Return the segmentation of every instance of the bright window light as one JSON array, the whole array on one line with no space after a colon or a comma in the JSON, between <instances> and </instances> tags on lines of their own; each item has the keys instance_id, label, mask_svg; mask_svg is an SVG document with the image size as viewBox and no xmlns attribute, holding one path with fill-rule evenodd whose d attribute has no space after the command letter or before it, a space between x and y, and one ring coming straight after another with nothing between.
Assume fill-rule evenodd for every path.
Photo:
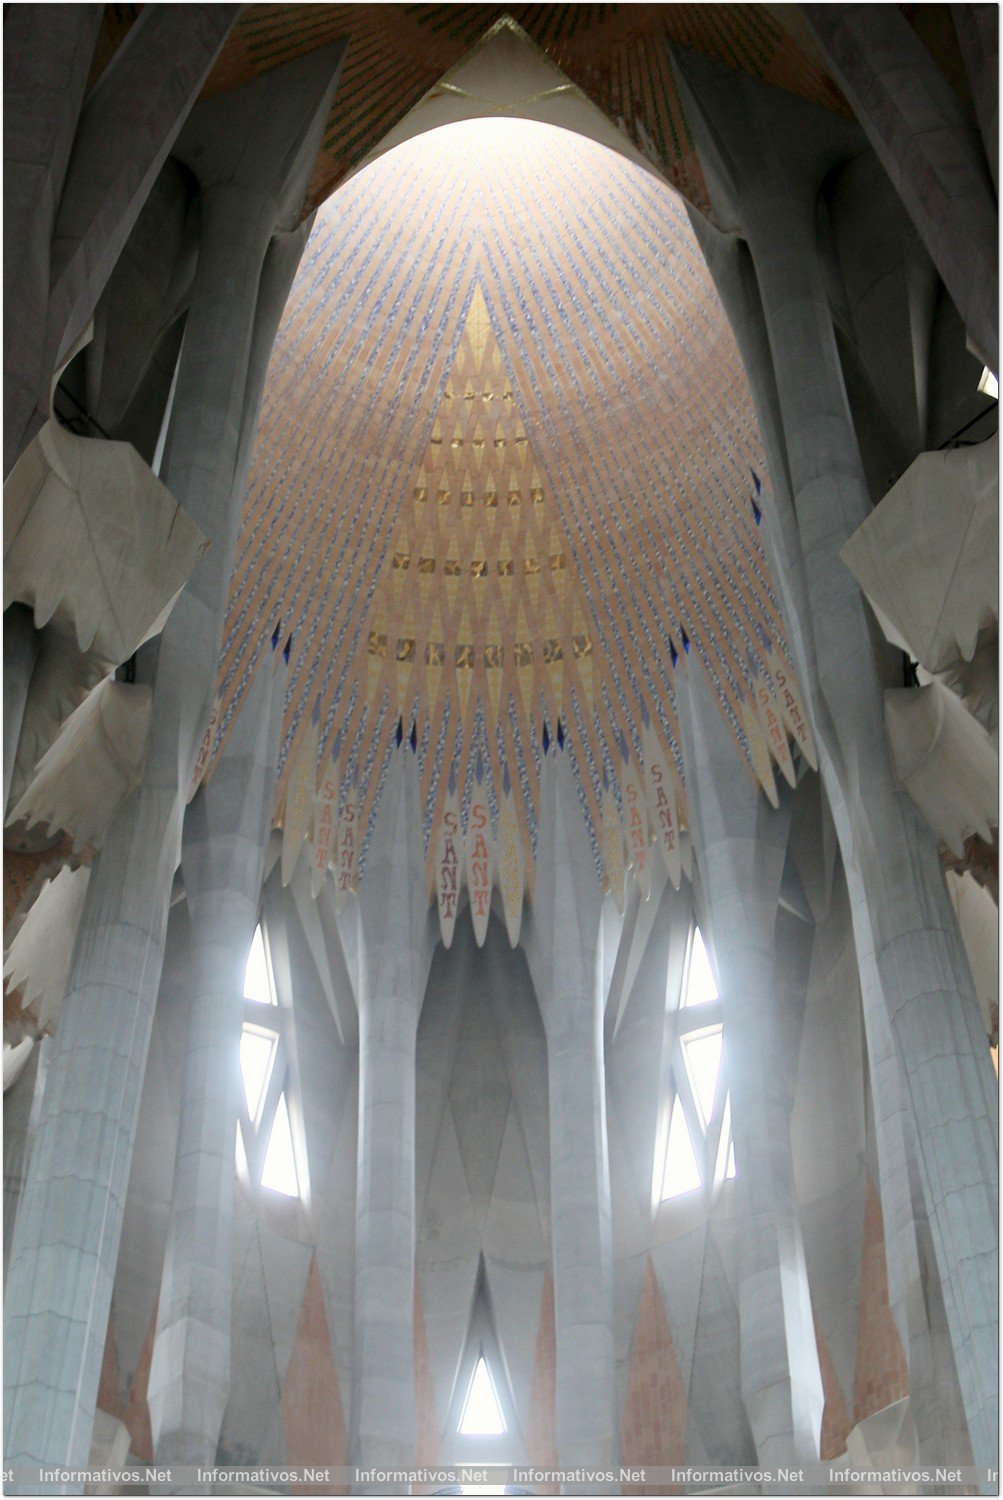
<instances>
[{"instance_id":1,"label":"bright window light","mask_svg":"<svg viewBox=\"0 0 1003 1500\"><path fill-rule=\"evenodd\" d=\"M469 1436L491 1436L503 1434L506 1429L501 1410L485 1359L481 1355L477 1361L459 1425L459 1433Z\"/></svg>"},{"instance_id":2,"label":"bright window light","mask_svg":"<svg viewBox=\"0 0 1003 1500\"><path fill-rule=\"evenodd\" d=\"M984 367L978 386L978 391L989 396L990 398L998 400L999 394L999 388L997 379L988 367Z\"/></svg>"},{"instance_id":3,"label":"bright window light","mask_svg":"<svg viewBox=\"0 0 1003 1500\"><path fill-rule=\"evenodd\" d=\"M712 1114L721 1062L723 1031L721 1025L704 1031L684 1036L682 1044L689 1076L705 1130L709 1126Z\"/></svg>"},{"instance_id":4,"label":"bright window light","mask_svg":"<svg viewBox=\"0 0 1003 1500\"><path fill-rule=\"evenodd\" d=\"M299 1191L289 1114L284 1093L279 1100L274 1119L261 1177L262 1186L294 1198L299 1196Z\"/></svg>"},{"instance_id":5,"label":"bright window light","mask_svg":"<svg viewBox=\"0 0 1003 1500\"><path fill-rule=\"evenodd\" d=\"M700 929L696 927L694 931L686 982L682 1002L684 1006L698 1005L718 998L718 991Z\"/></svg>"},{"instance_id":6,"label":"bright window light","mask_svg":"<svg viewBox=\"0 0 1003 1500\"><path fill-rule=\"evenodd\" d=\"M734 1145L731 1130L731 1113L730 1096L726 1094L723 1107L718 1152L718 1172L723 1162L723 1175L726 1180L736 1177L736 1169Z\"/></svg>"},{"instance_id":7,"label":"bright window light","mask_svg":"<svg viewBox=\"0 0 1003 1500\"><path fill-rule=\"evenodd\" d=\"M688 1128L678 1095L674 1102L671 1115L661 1194L662 1201L693 1191L701 1186L701 1179Z\"/></svg>"},{"instance_id":8,"label":"bright window light","mask_svg":"<svg viewBox=\"0 0 1003 1500\"><path fill-rule=\"evenodd\" d=\"M241 1035L239 1056L248 1115L252 1122L256 1122L259 1117L270 1073L277 1037L272 1033L245 1024Z\"/></svg>"},{"instance_id":9,"label":"bright window light","mask_svg":"<svg viewBox=\"0 0 1003 1500\"><path fill-rule=\"evenodd\" d=\"M266 1004L276 1004L271 984L262 931L260 924L256 927L245 969L243 992L244 998Z\"/></svg>"}]
</instances>

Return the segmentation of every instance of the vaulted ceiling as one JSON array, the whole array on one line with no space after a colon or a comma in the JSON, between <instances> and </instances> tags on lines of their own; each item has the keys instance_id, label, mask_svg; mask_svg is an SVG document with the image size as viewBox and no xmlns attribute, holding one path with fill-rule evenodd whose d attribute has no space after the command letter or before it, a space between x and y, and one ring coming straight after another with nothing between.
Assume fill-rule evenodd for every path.
<instances>
[{"instance_id":1,"label":"vaulted ceiling","mask_svg":"<svg viewBox=\"0 0 1003 1500\"><path fill-rule=\"evenodd\" d=\"M646 769L661 765L679 817L686 818L673 690L674 657L688 650L703 663L750 766L772 793L769 751L793 774L785 733L770 735L768 719L792 729L799 710L784 705L775 677L790 677L779 610L761 543L755 494L765 464L741 362L679 195L654 172L580 135L528 120L482 119L416 135L356 174L322 207L281 327L268 378L225 630L217 735L222 735L277 625L291 642L283 776L309 782L335 759L342 800L357 796L365 829L398 721L419 752L431 860L444 810L483 797L496 829L502 811L515 815L527 869L531 868L540 757L552 737L566 738L596 850L608 853L634 788L644 804Z\"/></svg>"},{"instance_id":2,"label":"vaulted ceiling","mask_svg":"<svg viewBox=\"0 0 1003 1500\"><path fill-rule=\"evenodd\" d=\"M687 4L357 4L245 5L207 83L205 93L210 96L339 37L348 42L340 80L305 207L308 212L324 200L395 125L505 14L510 17L692 202L708 208L703 181L672 78L667 43L696 49L824 107L846 111L845 101L823 67L793 5L691 3ZM135 5L107 5L98 66L111 54L140 8Z\"/></svg>"}]
</instances>

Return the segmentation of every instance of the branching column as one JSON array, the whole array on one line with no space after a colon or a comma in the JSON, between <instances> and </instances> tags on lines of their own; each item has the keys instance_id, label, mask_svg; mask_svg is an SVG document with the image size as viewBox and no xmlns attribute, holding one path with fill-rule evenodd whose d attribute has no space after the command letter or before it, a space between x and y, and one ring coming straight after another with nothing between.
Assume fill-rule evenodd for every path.
<instances>
[{"instance_id":1,"label":"branching column","mask_svg":"<svg viewBox=\"0 0 1003 1500\"><path fill-rule=\"evenodd\" d=\"M977 131L970 125L951 86L898 6L838 4L805 4L800 9L921 236L973 340L992 369L998 371L998 235L995 193Z\"/></svg>"},{"instance_id":2,"label":"branching column","mask_svg":"<svg viewBox=\"0 0 1003 1500\"><path fill-rule=\"evenodd\" d=\"M8 1285L9 1308L5 1354L5 1452L9 1462L83 1465L87 1458L141 1089L162 961L169 896L180 853L182 818L195 754L211 702L238 510L241 433L248 430L249 365L259 307L262 264L271 238L300 205L336 80L343 46L337 43L277 69L243 88L201 106L185 128L189 149L204 135L202 241L177 384L163 478L175 497L213 541L175 607L146 667L155 681L144 781L113 820L92 872L60 1020L50 1079L14 1236Z\"/></svg>"},{"instance_id":3,"label":"branching column","mask_svg":"<svg viewBox=\"0 0 1003 1500\"><path fill-rule=\"evenodd\" d=\"M242 1019L242 977L258 914L265 847L269 832L285 673L280 654L276 653L258 672L213 775L189 808L181 853L190 936L190 1017L172 1201L148 1394L156 1457L164 1463L207 1464L214 1461L230 1387L230 1327L234 1185L234 1138L240 1087L238 1053Z\"/></svg>"},{"instance_id":4,"label":"branching column","mask_svg":"<svg viewBox=\"0 0 1003 1500\"><path fill-rule=\"evenodd\" d=\"M823 175L841 158L844 126L815 111L806 123L795 100L690 54L680 64L706 168L731 223L740 223L751 250L765 320L795 517L810 627L809 671L823 773L851 889L855 937L866 981L870 954L898 1060L945 1303L950 1313L952 1343L976 1464L994 1463L997 1410L997 1183L995 1082L967 960L944 881L934 837L894 779L883 724L883 686L861 594L838 552L871 510L838 354L816 237L816 200Z\"/></svg>"},{"instance_id":5,"label":"branching column","mask_svg":"<svg viewBox=\"0 0 1003 1500\"><path fill-rule=\"evenodd\" d=\"M408 1467L413 1463L416 1437L413 1343L413 1307L415 1264L415 1050L417 1026L435 942L434 919L426 898L417 765L407 744L393 756L359 894L363 950L363 976L359 1018L359 1105L355 1288L355 1362L350 1445L351 1461L362 1468Z\"/></svg>"},{"instance_id":6,"label":"branching column","mask_svg":"<svg viewBox=\"0 0 1003 1500\"><path fill-rule=\"evenodd\" d=\"M743 767L710 684L699 665L691 660L678 675L687 787L694 846L716 959L725 1025L725 1066L730 1092L741 1210L739 1295L741 1387L760 1462L768 1466L817 1461L824 1401L794 1182L784 1048L775 966L775 924L789 828L790 798L785 794L779 810L771 808Z\"/></svg>"},{"instance_id":7,"label":"branching column","mask_svg":"<svg viewBox=\"0 0 1003 1500\"><path fill-rule=\"evenodd\" d=\"M612 1240L602 1010L601 890L565 753L555 751L545 760L541 776L536 882L532 909L524 925L525 947L547 1038L551 1165L551 1236L556 1328L556 1433L559 1458L563 1467L606 1468L617 1454L612 1276Z\"/></svg>"}]
</instances>

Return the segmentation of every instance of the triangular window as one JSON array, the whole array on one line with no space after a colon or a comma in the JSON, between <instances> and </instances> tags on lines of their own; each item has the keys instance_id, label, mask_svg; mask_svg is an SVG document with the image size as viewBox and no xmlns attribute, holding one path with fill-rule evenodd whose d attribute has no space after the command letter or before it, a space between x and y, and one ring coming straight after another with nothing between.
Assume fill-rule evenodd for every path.
<instances>
[{"instance_id":1,"label":"triangular window","mask_svg":"<svg viewBox=\"0 0 1003 1500\"><path fill-rule=\"evenodd\" d=\"M701 1178L681 1102L677 1096L673 1105L669 1129L661 1196L663 1201L698 1189L701 1185Z\"/></svg>"},{"instance_id":2,"label":"triangular window","mask_svg":"<svg viewBox=\"0 0 1003 1500\"><path fill-rule=\"evenodd\" d=\"M682 1006L690 1006L703 1004L719 998L718 990L702 935L699 926L694 926L687 972L683 989Z\"/></svg>"},{"instance_id":3,"label":"triangular window","mask_svg":"<svg viewBox=\"0 0 1003 1500\"><path fill-rule=\"evenodd\" d=\"M682 1043L688 1074L703 1126L705 1130L709 1127L713 1112L720 1069L723 1037L723 1026L718 1026L683 1037Z\"/></svg>"},{"instance_id":4,"label":"triangular window","mask_svg":"<svg viewBox=\"0 0 1003 1500\"><path fill-rule=\"evenodd\" d=\"M259 922L255 930L245 969L243 988L243 995L245 999L272 1005L277 1003L273 988L261 925Z\"/></svg>"},{"instance_id":5,"label":"triangular window","mask_svg":"<svg viewBox=\"0 0 1003 1500\"><path fill-rule=\"evenodd\" d=\"M503 1435L506 1427L492 1379L485 1359L481 1354L477 1360L459 1424L459 1431L462 1435L479 1437Z\"/></svg>"},{"instance_id":6,"label":"triangular window","mask_svg":"<svg viewBox=\"0 0 1003 1500\"><path fill-rule=\"evenodd\" d=\"M239 1057L248 1116L252 1123L258 1122L271 1070L277 1039L275 1034L245 1023L240 1040Z\"/></svg>"},{"instance_id":7,"label":"triangular window","mask_svg":"<svg viewBox=\"0 0 1003 1500\"><path fill-rule=\"evenodd\" d=\"M261 1176L261 1185L290 1197L299 1197L299 1189L291 1127L287 1103L284 1092L280 1097L276 1109Z\"/></svg>"}]
</instances>

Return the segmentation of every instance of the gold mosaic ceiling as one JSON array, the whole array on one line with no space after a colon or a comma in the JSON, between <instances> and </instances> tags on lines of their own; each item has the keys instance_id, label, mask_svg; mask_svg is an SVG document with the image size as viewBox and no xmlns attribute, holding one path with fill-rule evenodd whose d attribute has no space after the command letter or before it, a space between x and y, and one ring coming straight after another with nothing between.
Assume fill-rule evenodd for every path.
<instances>
[{"instance_id":1,"label":"gold mosaic ceiling","mask_svg":"<svg viewBox=\"0 0 1003 1500\"><path fill-rule=\"evenodd\" d=\"M497 119L450 126L408 141L354 176L321 210L283 320L269 372L254 465L237 549L212 749L217 748L277 624L291 643L279 807L288 826L313 827L315 851L352 888L386 764L398 736L410 738L420 763L431 888L453 819L468 836L478 820L489 830L479 876L490 894L492 858L531 887L540 758L556 738L572 760L598 863L615 892L630 861L642 883L658 845L676 878L685 803L673 692L674 658L688 650L708 674L750 767L772 793L771 759L793 776L788 736L807 741L758 528L755 495L764 464L742 365L679 196L651 173L585 138L530 121Z\"/></svg>"}]
</instances>

